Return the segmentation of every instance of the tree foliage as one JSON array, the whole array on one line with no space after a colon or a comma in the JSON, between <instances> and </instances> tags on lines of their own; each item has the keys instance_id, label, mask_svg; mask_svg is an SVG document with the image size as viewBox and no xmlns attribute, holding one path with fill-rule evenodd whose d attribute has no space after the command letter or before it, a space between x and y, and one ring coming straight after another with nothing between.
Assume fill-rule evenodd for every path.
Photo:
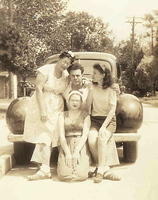
<instances>
[{"instance_id":1,"label":"tree foliage","mask_svg":"<svg viewBox=\"0 0 158 200\"><path fill-rule=\"evenodd\" d=\"M149 44L150 54L153 55L154 48L156 40L157 34L158 18L157 19L158 15L158 10L154 10L156 11L153 11L150 13L145 14L143 18L143 24L146 29L144 36L144 40L145 38L149 38Z\"/></svg>"},{"instance_id":2,"label":"tree foliage","mask_svg":"<svg viewBox=\"0 0 158 200\"><path fill-rule=\"evenodd\" d=\"M158 80L158 39L158 31L156 31L158 23L157 16L158 18L158 10L156 10L151 13L149 13L145 14L144 19L144 26L146 27L146 31L144 35L144 39L147 37L149 37L150 41L148 45L148 49L151 49L144 56L139 65L138 65L135 73L137 85L138 89L142 95L144 95L148 92L153 92L151 93L155 94L156 85L156 81Z\"/></svg>"},{"instance_id":3,"label":"tree foliage","mask_svg":"<svg viewBox=\"0 0 158 200\"><path fill-rule=\"evenodd\" d=\"M67 42L67 46L73 50L78 51L101 51L103 52L108 51L112 51L113 43L109 36L111 34L108 30L108 25L104 23L103 22L100 18L96 18L92 16L85 12L68 12L64 17L63 22L61 26L64 31L64 33L66 37Z\"/></svg>"},{"instance_id":4,"label":"tree foliage","mask_svg":"<svg viewBox=\"0 0 158 200\"><path fill-rule=\"evenodd\" d=\"M145 94L146 92L151 91L155 94L156 86L156 82L158 79L158 44L156 44L154 48L154 55L152 56L144 56L144 57L138 66L135 73L138 86L139 90L143 93Z\"/></svg>"},{"instance_id":5,"label":"tree foliage","mask_svg":"<svg viewBox=\"0 0 158 200\"><path fill-rule=\"evenodd\" d=\"M136 80L134 75L135 73L136 68L140 62L142 58L144 53L143 52L139 43L137 40L135 40L134 47L133 55L134 59L132 64L131 54L132 50L132 46L131 41L127 40L128 41L121 41L115 48L115 54L118 59L118 61L121 67L122 73L122 82L125 86L128 92L131 92L137 89L137 85Z\"/></svg>"},{"instance_id":6,"label":"tree foliage","mask_svg":"<svg viewBox=\"0 0 158 200\"><path fill-rule=\"evenodd\" d=\"M31 1L27 0L10 0L8 4L7 0L3 5L0 11L0 15L4 15L4 23L0 23L0 45L1 43L0 52L0 59L2 67L14 72L20 73L23 78L24 79L32 73L36 67L42 63L47 56L54 53L55 47L52 50L52 46L54 46L59 29L58 24L60 17L61 13L64 9L66 1L58 0L48 0L44 1L40 0L35 0Z\"/></svg>"},{"instance_id":7,"label":"tree foliage","mask_svg":"<svg viewBox=\"0 0 158 200\"><path fill-rule=\"evenodd\" d=\"M69 49L76 51L106 51L110 52L112 49L113 43L109 36L108 25L103 23L101 19L96 18L84 12L78 12L80 13L73 12L65 13L65 10L68 0L32 0L34 1L26 0L4 0L0 14L4 18L3 23L0 24L1 31L0 32L0 41L1 45L0 50L0 54L1 66L11 71L20 73L23 78L24 79L32 73L36 67L42 64L46 57L55 53L58 53L64 50Z\"/></svg>"},{"instance_id":8,"label":"tree foliage","mask_svg":"<svg viewBox=\"0 0 158 200\"><path fill-rule=\"evenodd\" d=\"M152 75L151 77L152 72L152 68L153 56L144 56L137 68L135 74L136 79L137 81L138 89L142 94L143 95L147 94L145 93L152 90Z\"/></svg>"},{"instance_id":9,"label":"tree foliage","mask_svg":"<svg viewBox=\"0 0 158 200\"><path fill-rule=\"evenodd\" d=\"M35 0L30 3L30 1L23 1L23 3L19 3L22 1L18 1L17 6L17 12L16 19L18 26L20 26L23 32L30 35L30 38L34 37L35 38L46 46L47 46L48 51L55 52L58 50L58 45L56 42L59 37L60 39L60 27L61 15L64 11L65 9L66 1L60 0L52 0L54 1L48 0L43 1L41 0Z\"/></svg>"}]
</instances>

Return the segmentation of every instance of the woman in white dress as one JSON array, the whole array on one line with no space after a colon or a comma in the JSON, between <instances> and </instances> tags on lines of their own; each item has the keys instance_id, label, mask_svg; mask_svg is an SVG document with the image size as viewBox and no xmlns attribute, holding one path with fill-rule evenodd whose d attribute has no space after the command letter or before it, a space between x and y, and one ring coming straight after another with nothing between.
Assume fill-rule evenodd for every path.
<instances>
[{"instance_id":1,"label":"woman in white dress","mask_svg":"<svg viewBox=\"0 0 158 200\"><path fill-rule=\"evenodd\" d=\"M24 130L24 141L35 144L35 148L32 156L31 161L41 164L39 171L31 176L27 176L28 180L35 180L45 178L51 178L50 168L50 164L51 148L57 146L58 140L58 136L56 131L57 122L59 113L63 111L64 107L64 103L61 94L67 86L67 77L66 70L69 66L74 60L74 56L73 56L72 52L64 52L59 55L59 59L57 63L53 64L48 64L39 68L38 71L36 81L36 91L30 99L30 106L26 115Z\"/></svg>"}]
</instances>

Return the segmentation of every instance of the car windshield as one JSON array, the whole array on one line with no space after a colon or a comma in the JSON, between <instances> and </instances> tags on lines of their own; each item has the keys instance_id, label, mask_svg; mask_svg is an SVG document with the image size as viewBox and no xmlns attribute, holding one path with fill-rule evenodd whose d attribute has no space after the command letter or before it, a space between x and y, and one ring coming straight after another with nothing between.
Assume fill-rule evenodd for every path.
<instances>
[{"instance_id":1,"label":"car windshield","mask_svg":"<svg viewBox=\"0 0 158 200\"><path fill-rule=\"evenodd\" d=\"M112 67L109 62L105 60L93 59L77 59L76 61L80 63L84 68L84 73L83 75L89 79L92 80L93 69L93 65L96 64L104 65L111 71L112 71ZM56 63L56 61L54 62L50 62L52 63Z\"/></svg>"},{"instance_id":2,"label":"car windshield","mask_svg":"<svg viewBox=\"0 0 158 200\"><path fill-rule=\"evenodd\" d=\"M95 60L85 59L81 59L77 61L84 67L84 74L82 74L86 77L90 79L92 79L93 69L93 65L97 63L103 65L107 66L107 67L111 72L111 66L108 62L101 60L93 59Z\"/></svg>"}]
</instances>

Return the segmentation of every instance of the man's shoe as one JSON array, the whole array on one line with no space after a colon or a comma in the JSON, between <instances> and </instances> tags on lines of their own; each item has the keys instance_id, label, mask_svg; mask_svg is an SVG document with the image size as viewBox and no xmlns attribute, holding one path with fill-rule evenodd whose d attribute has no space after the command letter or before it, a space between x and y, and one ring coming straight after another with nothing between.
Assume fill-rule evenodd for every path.
<instances>
[{"instance_id":1,"label":"man's shoe","mask_svg":"<svg viewBox=\"0 0 158 200\"><path fill-rule=\"evenodd\" d=\"M46 179L50 179L51 177L51 173L49 172L47 173L41 170L38 171L38 172L32 175L28 176L27 175L27 180L30 181L39 180Z\"/></svg>"}]
</instances>

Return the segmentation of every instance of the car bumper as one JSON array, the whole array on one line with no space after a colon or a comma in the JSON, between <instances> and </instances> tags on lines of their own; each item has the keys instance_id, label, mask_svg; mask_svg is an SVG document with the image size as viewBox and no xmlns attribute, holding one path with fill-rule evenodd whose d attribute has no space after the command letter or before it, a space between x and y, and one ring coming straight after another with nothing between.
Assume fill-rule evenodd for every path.
<instances>
[{"instance_id":1,"label":"car bumper","mask_svg":"<svg viewBox=\"0 0 158 200\"><path fill-rule=\"evenodd\" d=\"M140 139L141 135L138 133L115 133L114 136L115 141L118 142L127 142L138 141Z\"/></svg>"},{"instance_id":2,"label":"car bumper","mask_svg":"<svg viewBox=\"0 0 158 200\"><path fill-rule=\"evenodd\" d=\"M127 142L138 141L140 138L141 137L139 133L115 133L114 136L115 141L118 142ZM21 135L9 134L8 138L9 142L24 142L23 135Z\"/></svg>"}]
</instances>

